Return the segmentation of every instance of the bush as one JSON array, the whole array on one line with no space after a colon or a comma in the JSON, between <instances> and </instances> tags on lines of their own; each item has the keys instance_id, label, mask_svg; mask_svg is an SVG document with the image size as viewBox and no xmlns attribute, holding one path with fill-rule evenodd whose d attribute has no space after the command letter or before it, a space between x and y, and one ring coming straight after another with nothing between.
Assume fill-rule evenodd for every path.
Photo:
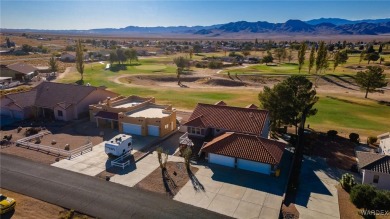
<instances>
[{"instance_id":1,"label":"bush","mask_svg":"<svg viewBox=\"0 0 390 219\"><path fill-rule=\"evenodd\" d=\"M359 184L352 187L350 194L350 199L353 204L358 208L372 209L372 200L376 197L377 193L375 187L374 187L370 185L363 184Z\"/></svg>"},{"instance_id":2,"label":"bush","mask_svg":"<svg viewBox=\"0 0 390 219\"><path fill-rule=\"evenodd\" d=\"M341 179L340 182L342 187L348 192L350 192L354 185L355 187L356 183L355 180L352 174L346 173L347 174L343 174Z\"/></svg>"},{"instance_id":3,"label":"bush","mask_svg":"<svg viewBox=\"0 0 390 219\"><path fill-rule=\"evenodd\" d=\"M64 150L65 150L69 151L70 149L70 145L68 144L66 144Z\"/></svg>"},{"instance_id":4,"label":"bush","mask_svg":"<svg viewBox=\"0 0 390 219\"><path fill-rule=\"evenodd\" d=\"M390 62L384 62L385 67L386 66L390 66Z\"/></svg>"},{"instance_id":5,"label":"bush","mask_svg":"<svg viewBox=\"0 0 390 219\"><path fill-rule=\"evenodd\" d=\"M213 60L208 63L208 68L213 69L218 69L222 68L223 64L221 61L220 61Z\"/></svg>"},{"instance_id":6,"label":"bush","mask_svg":"<svg viewBox=\"0 0 390 219\"><path fill-rule=\"evenodd\" d=\"M360 140L359 135L360 134L354 133L350 133L349 137L350 141L355 143L359 143Z\"/></svg>"},{"instance_id":7,"label":"bush","mask_svg":"<svg viewBox=\"0 0 390 219\"><path fill-rule=\"evenodd\" d=\"M330 137L336 137L338 133L336 130L330 130L327 132L327 136Z\"/></svg>"},{"instance_id":8,"label":"bush","mask_svg":"<svg viewBox=\"0 0 390 219\"><path fill-rule=\"evenodd\" d=\"M376 195L372 200L371 206L374 208L370 210L390 210L390 192L387 191L377 190Z\"/></svg>"},{"instance_id":9,"label":"bush","mask_svg":"<svg viewBox=\"0 0 390 219\"><path fill-rule=\"evenodd\" d=\"M367 143L369 144L373 144L377 142L378 138L374 136L370 136L369 138L368 136Z\"/></svg>"}]
</instances>

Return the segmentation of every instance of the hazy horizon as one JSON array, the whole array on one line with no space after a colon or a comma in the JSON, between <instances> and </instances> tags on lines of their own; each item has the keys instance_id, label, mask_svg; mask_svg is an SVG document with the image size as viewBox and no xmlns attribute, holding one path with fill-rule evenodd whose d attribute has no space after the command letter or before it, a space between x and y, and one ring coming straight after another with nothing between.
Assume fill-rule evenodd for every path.
<instances>
[{"instance_id":1,"label":"hazy horizon","mask_svg":"<svg viewBox=\"0 0 390 219\"><path fill-rule=\"evenodd\" d=\"M100 1L82 1L78 0L58 1L50 0L42 1L28 0L30 1L1 0L1 28L12 29L72 30L84 30L98 28L121 28L129 26L154 27L159 26L205 26L240 21L265 21L273 23L282 23L290 19L298 19L304 21L321 18L339 18L351 20L374 19L389 18L388 10L390 6L390 1L319 1L315 0L305 1L204 1L127 1L106 0Z\"/></svg>"}]
</instances>

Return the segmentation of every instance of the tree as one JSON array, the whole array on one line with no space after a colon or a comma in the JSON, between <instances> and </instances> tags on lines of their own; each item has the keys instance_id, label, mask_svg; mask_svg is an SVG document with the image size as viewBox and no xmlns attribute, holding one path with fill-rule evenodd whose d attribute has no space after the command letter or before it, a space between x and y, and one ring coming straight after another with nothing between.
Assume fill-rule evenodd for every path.
<instances>
[{"instance_id":1,"label":"tree","mask_svg":"<svg viewBox=\"0 0 390 219\"><path fill-rule=\"evenodd\" d=\"M334 60L333 65L334 63L333 68L333 72L334 72L336 68L339 64L340 60L339 55L340 57L340 53L341 52L337 51L334 56Z\"/></svg>"},{"instance_id":2,"label":"tree","mask_svg":"<svg viewBox=\"0 0 390 219\"><path fill-rule=\"evenodd\" d=\"M135 61L138 61L138 55L136 50L134 49L128 49L124 51L124 53L126 57L127 61L128 59L130 63L130 65L133 60Z\"/></svg>"},{"instance_id":3,"label":"tree","mask_svg":"<svg viewBox=\"0 0 390 219\"><path fill-rule=\"evenodd\" d=\"M197 44L196 43L193 47L193 51L197 54L201 52L202 52L203 47L201 45Z\"/></svg>"},{"instance_id":4,"label":"tree","mask_svg":"<svg viewBox=\"0 0 390 219\"><path fill-rule=\"evenodd\" d=\"M363 60L365 56L365 52L363 50L360 54L359 59L359 64L360 64L362 60Z\"/></svg>"},{"instance_id":5,"label":"tree","mask_svg":"<svg viewBox=\"0 0 390 219\"><path fill-rule=\"evenodd\" d=\"M178 85L181 85L180 77L183 72L184 68L189 65L189 61L185 58L181 56L180 56L176 58L174 58L173 62L176 64L177 68L177 73Z\"/></svg>"},{"instance_id":6,"label":"tree","mask_svg":"<svg viewBox=\"0 0 390 219\"><path fill-rule=\"evenodd\" d=\"M118 57L116 52L112 51L111 53L110 51L110 55L109 58L111 66L114 62L118 61Z\"/></svg>"},{"instance_id":7,"label":"tree","mask_svg":"<svg viewBox=\"0 0 390 219\"><path fill-rule=\"evenodd\" d=\"M327 65L328 65L327 60L327 50L323 41L321 41L319 47L316 60L316 74L320 73L322 70L326 69Z\"/></svg>"},{"instance_id":8,"label":"tree","mask_svg":"<svg viewBox=\"0 0 390 219\"><path fill-rule=\"evenodd\" d=\"M117 60L119 64L122 64L127 61L127 57L126 57L124 49L120 48L118 48L117 50L116 48Z\"/></svg>"},{"instance_id":9,"label":"tree","mask_svg":"<svg viewBox=\"0 0 390 219\"><path fill-rule=\"evenodd\" d=\"M313 68L315 61L315 48L312 44L309 60L309 75L310 73L312 68Z\"/></svg>"},{"instance_id":10,"label":"tree","mask_svg":"<svg viewBox=\"0 0 390 219\"><path fill-rule=\"evenodd\" d=\"M387 86L387 83L385 78L384 69L378 66L367 66L367 70L363 72L361 71L356 74L355 80L356 82L361 88L362 90L366 91L365 98L367 98L368 93L377 92L384 92L382 91L378 91L377 88L381 88Z\"/></svg>"},{"instance_id":11,"label":"tree","mask_svg":"<svg viewBox=\"0 0 390 219\"><path fill-rule=\"evenodd\" d=\"M183 153L183 155L185 162L186 169L189 170L190 168L190 161L192 154L192 150L191 148L187 146L184 150Z\"/></svg>"},{"instance_id":12,"label":"tree","mask_svg":"<svg viewBox=\"0 0 390 219\"><path fill-rule=\"evenodd\" d=\"M58 64L54 55L51 55L53 56L49 59L49 63L48 63L52 72L57 72L58 70Z\"/></svg>"},{"instance_id":13,"label":"tree","mask_svg":"<svg viewBox=\"0 0 390 219\"><path fill-rule=\"evenodd\" d=\"M378 53L374 52L372 53L367 53L365 57L365 60L368 60L368 64L370 64L370 61L377 61L380 57Z\"/></svg>"},{"instance_id":14,"label":"tree","mask_svg":"<svg viewBox=\"0 0 390 219\"><path fill-rule=\"evenodd\" d=\"M296 128L296 133L298 133L298 126L301 122L303 116L308 117L317 113L317 109L313 108L314 105L318 100L315 89L313 89L313 85L305 76L292 76L280 83L276 84L273 88L265 87L263 92L260 92L258 96L262 106L270 112L271 118L271 124L275 127L279 126L281 123L285 124L294 125Z\"/></svg>"},{"instance_id":15,"label":"tree","mask_svg":"<svg viewBox=\"0 0 390 219\"><path fill-rule=\"evenodd\" d=\"M168 153L164 152L162 148L163 147L158 147L156 150L158 157L159 165L160 163L160 167L164 172L166 169L166 165L168 158Z\"/></svg>"},{"instance_id":16,"label":"tree","mask_svg":"<svg viewBox=\"0 0 390 219\"><path fill-rule=\"evenodd\" d=\"M194 53L193 49L189 49L189 56L191 60L193 56L193 51Z\"/></svg>"},{"instance_id":17,"label":"tree","mask_svg":"<svg viewBox=\"0 0 390 219\"><path fill-rule=\"evenodd\" d=\"M280 48L275 49L275 56L278 58L279 62L280 64L281 62L282 57L284 57L286 53L286 51L284 47Z\"/></svg>"},{"instance_id":18,"label":"tree","mask_svg":"<svg viewBox=\"0 0 390 219\"><path fill-rule=\"evenodd\" d=\"M298 52L298 61L299 73L300 73L304 63L305 57L305 55L307 47L305 43L306 42L302 42L300 46L300 50Z\"/></svg>"},{"instance_id":19,"label":"tree","mask_svg":"<svg viewBox=\"0 0 390 219\"><path fill-rule=\"evenodd\" d=\"M382 53L383 49L382 44L380 44L378 51L378 53Z\"/></svg>"},{"instance_id":20,"label":"tree","mask_svg":"<svg viewBox=\"0 0 390 219\"><path fill-rule=\"evenodd\" d=\"M83 47L80 40L79 39L76 45L76 66L77 70L81 75L81 81L83 81L84 66L84 62Z\"/></svg>"},{"instance_id":21,"label":"tree","mask_svg":"<svg viewBox=\"0 0 390 219\"><path fill-rule=\"evenodd\" d=\"M288 53L288 56L287 57L290 64L292 59L293 59L292 50L293 49L290 49Z\"/></svg>"},{"instance_id":22,"label":"tree","mask_svg":"<svg viewBox=\"0 0 390 219\"><path fill-rule=\"evenodd\" d=\"M267 50L267 55L263 57L262 61L264 64L265 62L267 66L269 62L273 62L273 58L272 54L268 51Z\"/></svg>"},{"instance_id":23,"label":"tree","mask_svg":"<svg viewBox=\"0 0 390 219\"><path fill-rule=\"evenodd\" d=\"M375 198L376 194L376 189L371 185L363 184L360 184L353 186L350 193L350 199L353 204L357 207L360 208L371 209L372 205L371 204L372 200Z\"/></svg>"},{"instance_id":24,"label":"tree","mask_svg":"<svg viewBox=\"0 0 390 219\"><path fill-rule=\"evenodd\" d=\"M366 53L374 53L375 52L375 48L374 50L373 45L369 45L366 51Z\"/></svg>"},{"instance_id":25,"label":"tree","mask_svg":"<svg viewBox=\"0 0 390 219\"><path fill-rule=\"evenodd\" d=\"M339 64L343 64L346 63L349 57L348 58L347 50L341 50L340 52L339 50L339 55L338 60L339 58Z\"/></svg>"}]
</instances>

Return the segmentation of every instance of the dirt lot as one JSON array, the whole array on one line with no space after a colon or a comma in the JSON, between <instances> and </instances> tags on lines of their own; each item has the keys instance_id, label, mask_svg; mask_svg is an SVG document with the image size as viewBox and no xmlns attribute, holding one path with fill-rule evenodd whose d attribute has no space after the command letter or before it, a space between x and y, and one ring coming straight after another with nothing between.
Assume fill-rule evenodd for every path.
<instances>
[{"instance_id":1,"label":"dirt lot","mask_svg":"<svg viewBox=\"0 0 390 219\"><path fill-rule=\"evenodd\" d=\"M359 209L354 206L354 204L350 202L350 197L349 193L344 190L339 184L337 187L338 199L340 211L340 218L343 219L359 219L363 218L358 213Z\"/></svg>"},{"instance_id":2,"label":"dirt lot","mask_svg":"<svg viewBox=\"0 0 390 219\"><path fill-rule=\"evenodd\" d=\"M165 174L164 174L159 167L137 184L134 187L138 188L158 193L166 195L171 198L190 180L190 178L186 170L184 163L180 162L179 163L173 162L168 162L166 168L167 170ZM191 170L194 175L197 171L199 169L195 167L191 167Z\"/></svg>"},{"instance_id":3,"label":"dirt lot","mask_svg":"<svg viewBox=\"0 0 390 219\"><path fill-rule=\"evenodd\" d=\"M52 147L64 149L66 144L70 144L70 151L86 144L89 139L93 145L101 143L105 139L110 139L116 132L110 129L101 129L96 127L96 124L88 121L76 122L64 123L60 122L48 123L46 128L53 133L42 137L40 145L52 146L51 144L52 140L58 142ZM40 151L33 149L29 149L22 147L18 147L14 144L0 147L0 153L12 154L46 164L51 164L55 162L57 155L48 153L44 151ZM24 133L25 129L30 127L22 126L23 130L19 133L17 133L17 126L3 129L0 133L1 139L5 135L12 134L13 137L11 141L14 142L19 139L24 138Z\"/></svg>"},{"instance_id":4,"label":"dirt lot","mask_svg":"<svg viewBox=\"0 0 390 219\"><path fill-rule=\"evenodd\" d=\"M14 212L10 212L6 214L1 216L2 219L14 218L16 219L20 218L39 219L65 218L64 216L69 212L68 210L58 206L41 201L24 195L0 188L0 193L13 198L16 200L17 204ZM78 218L81 219L87 219L92 218L75 212L74 219Z\"/></svg>"}]
</instances>

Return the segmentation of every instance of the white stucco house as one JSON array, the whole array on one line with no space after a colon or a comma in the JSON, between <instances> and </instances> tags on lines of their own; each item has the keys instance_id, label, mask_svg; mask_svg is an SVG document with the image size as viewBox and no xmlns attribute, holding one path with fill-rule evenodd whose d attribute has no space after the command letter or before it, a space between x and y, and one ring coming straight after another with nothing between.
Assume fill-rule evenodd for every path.
<instances>
[{"instance_id":1,"label":"white stucco house","mask_svg":"<svg viewBox=\"0 0 390 219\"><path fill-rule=\"evenodd\" d=\"M360 171L362 175L362 183L372 185L380 189L390 190L390 156L388 155L374 153L368 152L356 152L357 157L358 161L358 166Z\"/></svg>"},{"instance_id":2,"label":"white stucco house","mask_svg":"<svg viewBox=\"0 0 390 219\"><path fill-rule=\"evenodd\" d=\"M388 132L377 136L379 143L379 150L378 152L382 154L389 155L390 155L390 132Z\"/></svg>"}]
</instances>

